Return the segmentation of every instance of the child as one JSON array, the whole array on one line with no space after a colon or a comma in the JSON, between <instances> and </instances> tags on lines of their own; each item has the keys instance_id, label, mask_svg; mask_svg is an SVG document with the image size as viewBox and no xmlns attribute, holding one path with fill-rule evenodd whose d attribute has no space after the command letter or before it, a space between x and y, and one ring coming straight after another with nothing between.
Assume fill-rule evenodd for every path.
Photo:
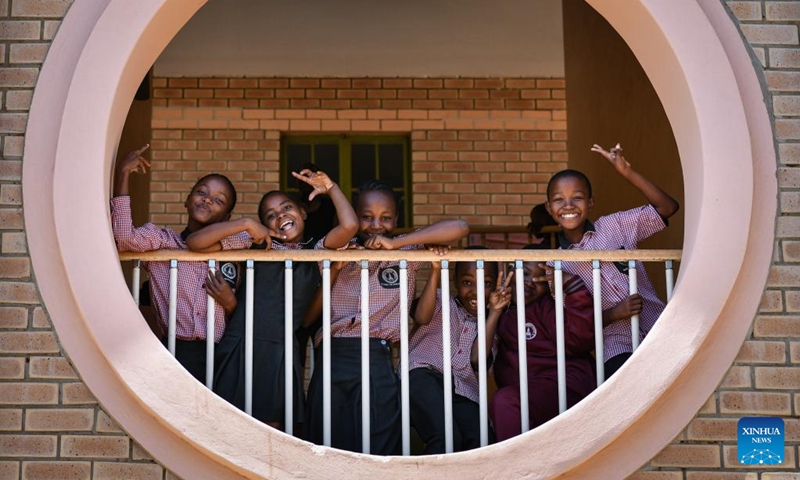
<instances>
[{"instance_id":1,"label":"child","mask_svg":"<svg viewBox=\"0 0 800 480\"><path fill-rule=\"evenodd\" d=\"M371 424L370 452L374 454L399 454L401 445L399 393L398 381L391 363L391 344L400 341L399 261L382 261L369 263L370 376ZM361 414L361 327L362 315L360 307L361 269L359 262L352 262L344 265L340 270L332 268L331 334L332 446L356 452L362 451ZM426 248L422 244L448 244L464 237L469 232L466 222L459 220L442 221L405 235L392 237L398 218L397 200L390 186L380 181L370 181L361 187L355 204L360 226L357 240L367 249L414 250ZM322 385L322 368L315 368L309 389L308 439L316 443L323 443ZM414 295L416 277L421 262L409 262L407 267L408 277L408 300L410 305ZM320 240L316 248L328 248ZM318 333L315 341L318 345L322 335Z\"/></svg>"},{"instance_id":2,"label":"child","mask_svg":"<svg viewBox=\"0 0 800 480\"><path fill-rule=\"evenodd\" d=\"M442 295L439 287L441 276L441 262L432 262L431 276L413 310L413 317L418 326L410 338L409 365L410 420L425 445L424 454L434 454L445 453L445 424L444 420ZM450 333L452 373L454 390L453 401L453 451L461 451L480 447L479 400L479 387L477 373L477 265L471 262L457 262L455 268L456 297L450 297ZM487 261L484 272L486 307L490 306L490 295L498 277L497 263ZM474 365L471 357L474 349L475 353ZM482 249L486 247L473 247L469 249ZM499 311L491 314L499 316Z\"/></svg>"},{"instance_id":3,"label":"child","mask_svg":"<svg viewBox=\"0 0 800 480\"><path fill-rule=\"evenodd\" d=\"M205 227L228 219L236 203L236 190L228 178L219 174L209 174L198 180L187 197L185 203L189 218L186 228L180 235L169 229L162 229L150 223L135 228L132 223L129 189L130 173L143 173L150 164L141 154L150 146L146 145L140 149L129 153L115 168L114 196L111 200L111 213L113 233L119 251L143 252L164 249L187 249L186 240L190 234ZM222 287L225 283L219 269L216 275L210 275L206 262L178 262L178 281L176 345L176 358L198 381L205 382L206 356L206 321L207 292L216 299L214 341L219 341L225 328L225 315L232 313L235 303L231 289ZM145 266L149 273L152 302L160 331L166 332L168 328L169 298L169 262L148 262ZM247 240L246 234L223 239L224 248L240 248Z\"/></svg>"},{"instance_id":4,"label":"child","mask_svg":"<svg viewBox=\"0 0 800 480\"><path fill-rule=\"evenodd\" d=\"M257 262L254 268L253 411L254 417L278 429L284 429L285 348L284 341L285 309L284 284L285 267L283 262ZM311 241L304 242L306 211L283 192L271 191L263 196L258 210L261 223L245 218L220 223L197 232L186 240L192 250L217 250L221 247L220 240L236 232L247 232L253 239L252 249L298 250L312 247ZM245 290L240 288L237 305L228 327L216 351L215 392L240 409L244 409L245 309ZM328 194L336 208L339 223L322 241L326 248L336 249L345 246L357 230L357 220L350 204L338 186L323 171L313 172L306 169L292 175L313 187L311 198L321 194ZM293 262L293 301L294 329L299 328L320 282L318 267L315 262ZM295 372L293 401L296 418L302 419L304 409L298 344L294 341L293 352Z\"/></svg>"},{"instance_id":5,"label":"child","mask_svg":"<svg viewBox=\"0 0 800 480\"><path fill-rule=\"evenodd\" d=\"M603 250L636 249L638 242L649 237L667 226L667 219L676 213L679 207L677 201L633 169L621 154L621 149L618 143L609 153L597 144L591 150L600 154L609 161L616 171L643 194L649 203L648 205L602 217L593 223L588 220L589 211L594 207L590 181L583 173L573 170L564 170L555 174L549 182L547 190L547 210L562 228L559 238L559 247L587 250ZM658 297L641 264L637 261L638 294L629 295L627 265L606 262L601 264L605 377L609 378L632 355L631 320L632 315L640 315L641 339L648 333L663 310L665 305ZM591 264L587 262L564 262L563 267L565 272L581 276L589 289L593 289Z\"/></svg>"},{"instance_id":6,"label":"child","mask_svg":"<svg viewBox=\"0 0 800 480\"><path fill-rule=\"evenodd\" d=\"M515 300L525 304L525 326L528 381L528 403L530 427L535 428L559 414L556 346L556 324L555 301L550 293L544 269L536 262L525 262L523 266L524 278L524 299ZM588 395L595 387L594 360L591 353L594 348L593 311L593 299L580 277L564 273L564 330L565 334L567 401L570 407ZM496 338L497 356L494 365L494 374L498 389L489 405L489 413L499 442L521 433L518 335L516 307L507 310L497 322L487 319L487 338ZM504 305L498 302L492 308L509 305L507 296Z\"/></svg>"},{"instance_id":7,"label":"child","mask_svg":"<svg viewBox=\"0 0 800 480\"><path fill-rule=\"evenodd\" d=\"M553 226L557 225L548 212L545 204L537 204L530 211L530 221L527 226L528 232L533 237L531 244L541 244L543 243L549 247L551 242L552 234L543 233L542 229L549 226Z\"/></svg>"}]
</instances>

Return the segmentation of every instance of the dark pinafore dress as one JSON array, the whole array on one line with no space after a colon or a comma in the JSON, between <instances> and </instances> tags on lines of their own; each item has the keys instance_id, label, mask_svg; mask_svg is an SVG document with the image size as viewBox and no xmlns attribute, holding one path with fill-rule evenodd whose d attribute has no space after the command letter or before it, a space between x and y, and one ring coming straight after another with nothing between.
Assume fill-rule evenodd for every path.
<instances>
[{"instance_id":1,"label":"dark pinafore dress","mask_svg":"<svg viewBox=\"0 0 800 480\"><path fill-rule=\"evenodd\" d=\"M254 267L253 362L253 417L264 422L284 422L284 399L285 377L284 368L285 264L281 262L256 262ZM243 281L236 293L238 304L216 349L215 362L214 392L243 411L245 404L245 315L246 286ZM293 262L293 322L295 331L299 328L306 309L309 305L320 282L319 268L316 262ZM293 334L294 378L293 411L296 424L304 420L304 401L297 341ZM302 244L281 244L273 239L273 249L287 250L313 248L313 241ZM266 249L263 245L253 245L251 249Z\"/></svg>"}]
</instances>

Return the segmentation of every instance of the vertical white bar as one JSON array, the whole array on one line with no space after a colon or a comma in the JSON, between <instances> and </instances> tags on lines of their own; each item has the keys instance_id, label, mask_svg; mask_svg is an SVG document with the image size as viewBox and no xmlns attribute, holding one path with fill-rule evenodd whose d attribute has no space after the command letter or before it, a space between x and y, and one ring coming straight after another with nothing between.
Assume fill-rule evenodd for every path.
<instances>
[{"instance_id":1,"label":"vertical white bar","mask_svg":"<svg viewBox=\"0 0 800 480\"><path fill-rule=\"evenodd\" d=\"M247 260L246 265L246 283L245 318L245 411L248 415L252 415L253 391L253 322L254 309L253 305L254 295L254 260Z\"/></svg>"},{"instance_id":2,"label":"vertical white bar","mask_svg":"<svg viewBox=\"0 0 800 480\"><path fill-rule=\"evenodd\" d=\"M215 345L214 341L215 333L215 300L209 295L207 295L207 308L206 331L206 385L209 389L213 388L214 362L214 351ZM209 272L212 276L216 271L216 261L209 258L208 262Z\"/></svg>"},{"instance_id":3,"label":"vertical white bar","mask_svg":"<svg viewBox=\"0 0 800 480\"><path fill-rule=\"evenodd\" d=\"M323 444L330 447L332 443L331 440L331 272L330 270L331 264L330 260L324 260L322 276L323 300L322 351L323 393Z\"/></svg>"},{"instance_id":4,"label":"vertical white bar","mask_svg":"<svg viewBox=\"0 0 800 480\"><path fill-rule=\"evenodd\" d=\"M293 399L294 373L293 354L294 332L293 305L293 269L292 260L285 260L285 323L284 327L285 333L285 358L284 362L285 368L285 399L284 397L285 408L284 429L287 434L293 435Z\"/></svg>"},{"instance_id":5,"label":"vertical white bar","mask_svg":"<svg viewBox=\"0 0 800 480\"><path fill-rule=\"evenodd\" d=\"M477 307L478 317L477 321L478 343L478 368L479 390L479 411L480 433L480 443L482 447L488 445L488 400L487 377L486 320L485 289L484 283L485 279L484 260L477 260Z\"/></svg>"},{"instance_id":6,"label":"vertical white bar","mask_svg":"<svg viewBox=\"0 0 800 480\"><path fill-rule=\"evenodd\" d=\"M563 275L561 268L561 261L557 259L554 263L555 309L556 315L556 337L557 359L557 382L558 393L559 413L563 413L567 408L567 394L565 356L564 308Z\"/></svg>"},{"instance_id":7,"label":"vertical white bar","mask_svg":"<svg viewBox=\"0 0 800 480\"><path fill-rule=\"evenodd\" d=\"M628 265L629 285L631 295L638 293L637 269L635 260L630 260ZM639 315L633 315L631 319L632 351L634 351L638 348L640 332L639 325Z\"/></svg>"},{"instance_id":8,"label":"vertical white bar","mask_svg":"<svg viewBox=\"0 0 800 480\"><path fill-rule=\"evenodd\" d=\"M452 408L453 394L451 354L451 329L450 306L449 261L445 260L441 260L442 330L443 374L444 404L445 442L445 453L453 453L453 413Z\"/></svg>"},{"instance_id":9,"label":"vertical white bar","mask_svg":"<svg viewBox=\"0 0 800 480\"><path fill-rule=\"evenodd\" d=\"M408 283L407 260L400 260L399 264L400 296L400 337L401 395L401 420L402 442L402 453L405 457L410 455L410 408L409 385L409 333L408 310Z\"/></svg>"},{"instance_id":10,"label":"vertical white bar","mask_svg":"<svg viewBox=\"0 0 800 480\"><path fill-rule=\"evenodd\" d=\"M131 288L133 298L136 305L139 306L140 304L140 282L141 260L134 260L132 273Z\"/></svg>"},{"instance_id":11,"label":"vertical white bar","mask_svg":"<svg viewBox=\"0 0 800 480\"><path fill-rule=\"evenodd\" d=\"M593 295L594 317L595 351L597 382L598 387L604 382L605 378L604 372L603 337L603 318L600 263L597 259L592 261L593 269Z\"/></svg>"},{"instance_id":12,"label":"vertical white bar","mask_svg":"<svg viewBox=\"0 0 800 480\"><path fill-rule=\"evenodd\" d=\"M517 311L517 322L518 344L520 396L520 412L521 432L525 434L529 429L528 377L527 368L527 357L525 315L524 286L523 262L516 259L515 266L516 305Z\"/></svg>"},{"instance_id":13,"label":"vertical white bar","mask_svg":"<svg viewBox=\"0 0 800 480\"><path fill-rule=\"evenodd\" d=\"M178 261L174 259L170 261L169 290L168 330L168 348L171 354L175 357L176 349L177 310L177 287Z\"/></svg>"},{"instance_id":14,"label":"vertical white bar","mask_svg":"<svg viewBox=\"0 0 800 480\"><path fill-rule=\"evenodd\" d=\"M362 260L361 265L361 350L362 378L361 384L362 392L361 398L362 402L362 453L370 454L371 425L370 418L370 378L369 357L370 337L369 290L369 273L367 260Z\"/></svg>"},{"instance_id":15,"label":"vertical white bar","mask_svg":"<svg viewBox=\"0 0 800 480\"><path fill-rule=\"evenodd\" d=\"M674 278L673 261L668 259L665 263L666 286L667 300L668 303L671 300L674 288Z\"/></svg>"}]
</instances>

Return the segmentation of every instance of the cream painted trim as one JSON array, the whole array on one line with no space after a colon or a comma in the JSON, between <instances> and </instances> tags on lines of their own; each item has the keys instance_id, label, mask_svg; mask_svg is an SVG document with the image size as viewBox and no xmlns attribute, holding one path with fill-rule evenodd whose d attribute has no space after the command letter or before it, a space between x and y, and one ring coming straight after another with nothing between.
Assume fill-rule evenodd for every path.
<instances>
[{"instance_id":1,"label":"cream painted trim","mask_svg":"<svg viewBox=\"0 0 800 480\"><path fill-rule=\"evenodd\" d=\"M118 422L165 466L186 478L266 477L349 478L391 474L395 478L603 478L618 478L633 471L667 444L693 416L729 367L749 327L763 291L770 260L776 208L775 151L761 90L740 38L719 0L629 0L588 0L626 39L653 82L674 129L682 160L686 190L686 233L681 278L661 319L629 363L582 404L533 432L484 449L446 456L379 458L313 446L265 427L228 405L186 374L147 330L121 278L109 223L107 202L112 155L138 82L168 42L205 0L75 0L52 46L38 81L31 110L23 166L23 185L27 237L39 287L62 344L89 388Z\"/></svg>"}]
</instances>

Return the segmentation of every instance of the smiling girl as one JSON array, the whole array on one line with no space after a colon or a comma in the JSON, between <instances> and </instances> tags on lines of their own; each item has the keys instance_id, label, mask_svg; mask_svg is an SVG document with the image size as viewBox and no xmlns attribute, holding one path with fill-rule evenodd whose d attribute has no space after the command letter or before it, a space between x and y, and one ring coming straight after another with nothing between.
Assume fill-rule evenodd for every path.
<instances>
[{"instance_id":1,"label":"smiling girl","mask_svg":"<svg viewBox=\"0 0 800 480\"><path fill-rule=\"evenodd\" d=\"M253 417L279 429L284 429L284 369L285 347L284 343L285 275L284 262L256 262L254 274ZM284 192L270 191L263 196L258 209L260 223L248 217L216 224L198 231L187 239L188 248L198 251L218 251L222 246L221 240L234 232L247 232L252 240L251 249L295 250L312 248L315 240L304 238L306 211ZM237 296L237 306L216 352L214 391L239 409L244 409L245 288ZM303 170L293 176L313 187L311 198L321 194L328 194L337 210L338 224L322 240L326 248L336 249L345 246L357 230L357 220L354 211L338 186L325 173ZM293 298L294 330L298 329L304 321L316 319L316 312L307 312L320 282L318 267L315 262L293 262ZM303 421L304 405L301 384L299 350L296 340L292 350L295 369L293 390L295 422Z\"/></svg>"}]
</instances>

